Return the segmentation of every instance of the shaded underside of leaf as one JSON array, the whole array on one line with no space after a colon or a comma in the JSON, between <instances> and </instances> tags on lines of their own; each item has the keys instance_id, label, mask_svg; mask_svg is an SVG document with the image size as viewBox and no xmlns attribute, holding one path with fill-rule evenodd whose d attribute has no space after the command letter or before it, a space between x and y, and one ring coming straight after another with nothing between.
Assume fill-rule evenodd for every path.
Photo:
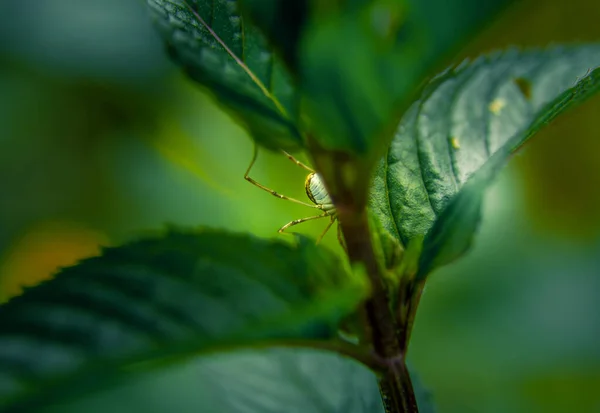
<instances>
[{"instance_id":1,"label":"shaded underside of leaf","mask_svg":"<svg viewBox=\"0 0 600 413\"><path fill-rule=\"evenodd\" d=\"M472 62L467 61L440 74L426 86L420 99L409 108L402 120L387 154L379 163L370 197L370 206L388 232L406 245L412 240L426 235L420 271L423 275L436 266L446 263L460 255L468 246L478 222L483 191L514 150L518 149L530 136L564 110L595 92L596 72L589 73L590 69L600 65L600 45L585 45L524 52L514 50L481 57ZM583 92L580 87L585 83L589 87Z\"/></svg>"},{"instance_id":2,"label":"shaded underside of leaf","mask_svg":"<svg viewBox=\"0 0 600 413\"><path fill-rule=\"evenodd\" d=\"M278 50L292 72L296 73L298 64L298 49L305 23L309 17L310 9L310 0L240 0L243 9L261 29L265 34L269 40Z\"/></svg>"},{"instance_id":3,"label":"shaded underside of leaf","mask_svg":"<svg viewBox=\"0 0 600 413\"><path fill-rule=\"evenodd\" d=\"M90 398L43 411L50 413L88 412L94 406L110 407L111 412L121 413L143 411L149 413L162 413L167 409L180 413L336 413L384 413L375 375L364 366L352 360L334 353L308 349L270 348L258 350L246 350L198 357L185 364L174 364L158 374L142 378L123 388L100 393ZM126 393L128 401L133 399L146 408L137 410L134 406L119 402ZM152 403L142 402L149 399Z\"/></svg>"},{"instance_id":4,"label":"shaded underside of leaf","mask_svg":"<svg viewBox=\"0 0 600 413\"><path fill-rule=\"evenodd\" d=\"M80 400L53 406L43 409L44 413L102 412L108 410L115 413L124 413L142 411L146 413L162 413L167 409L180 413L282 413L383 413L384 411L375 375L364 366L351 359L334 353L312 349L278 348L250 349L193 358L184 364L174 363L157 374L142 376L116 389L111 389ZM420 413L435 413L433 398L411 370L411 374Z\"/></svg>"},{"instance_id":5,"label":"shaded underside of leaf","mask_svg":"<svg viewBox=\"0 0 600 413\"><path fill-rule=\"evenodd\" d=\"M237 0L225 0L206 1L198 0L147 0L155 22L174 61L183 68L189 76L212 92L220 104L232 114L242 125L246 127L257 142L271 149L296 149L304 144L297 126L299 99L290 74L259 31L245 22L238 10Z\"/></svg>"},{"instance_id":6,"label":"shaded underside of leaf","mask_svg":"<svg viewBox=\"0 0 600 413\"><path fill-rule=\"evenodd\" d=\"M317 15L303 42L301 65L302 84L307 96L306 110L310 117L308 129L315 131L315 137L323 147L334 150L341 150L364 156L372 155L374 162L389 142L402 110L408 106L419 84L439 62L505 6L510 0L494 0L483 3L473 0L410 0L392 1L384 0L364 1L351 1L336 14L331 13L319 19Z\"/></svg>"},{"instance_id":7,"label":"shaded underside of leaf","mask_svg":"<svg viewBox=\"0 0 600 413\"><path fill-rule=\"evenodd\" d=\"M0 410L5 411L22 411L64 391L82 379L96 388L119 376L118 369L133 362L214 351L224 346L251 345L270 340L301 339L325 339L335 337L339 320L353 310L366 292L363 283L347 273L331 253L300 237L297 246L211 230L188 232L172 230L164 237L141 240L122 247L106 249L103 256L86 260L76 266L62 270L55 279L29 290L0 307Z\"/></svg>"}]
</instances>

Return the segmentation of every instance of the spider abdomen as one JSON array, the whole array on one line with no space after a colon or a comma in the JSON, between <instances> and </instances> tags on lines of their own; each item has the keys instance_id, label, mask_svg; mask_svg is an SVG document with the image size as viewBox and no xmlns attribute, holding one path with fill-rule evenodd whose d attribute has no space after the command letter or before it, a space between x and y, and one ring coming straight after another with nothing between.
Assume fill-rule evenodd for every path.
<instances>
[{"instance_id":1,"label":"spider abdomen","mask_svg":"<svg viewBox=\"0 0 600 413\"><path fill-rule=\"evenodd\" d=\"M313 172L308 175L305 182L305 189L308 197L315 205L323 207L321 208L330 215L335 215L336 211L331 199L319 174Z\"/></svg>"}]
</instances>

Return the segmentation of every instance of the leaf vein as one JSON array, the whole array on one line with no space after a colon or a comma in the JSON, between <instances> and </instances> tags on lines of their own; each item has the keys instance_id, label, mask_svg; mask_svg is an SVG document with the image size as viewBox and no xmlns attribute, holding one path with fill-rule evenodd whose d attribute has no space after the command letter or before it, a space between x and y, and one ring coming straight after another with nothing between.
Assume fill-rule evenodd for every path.
<instances>
[{"instance_id":1,"label":"leaf vein","mask_svg":"<svg viewBox=\"0 0 600 413\"><path fill-rule=\"evenodd\" d=\"M420 117L423 106L424 101L420 100L417 105L417 112L415 118L415 127L413 131L412 137L415 143L416 154L417 156L418 167L420 174L421 181L423 185L429 206L434 214L434 218L437 219L437 213L433 205L431 198L429 189L425 179L424 163L422 149L419 141L418 133L420 121Z\"/></svg>"},{"instance_id":2,"label":"leaf vein","mask_svg":"<svg viewBox=\"0 0 600 413\"><path fill-rule=\"evenodd\" d=\"M235 54L204 19L193 8L186 0L184 4L197 20L221 46L229 55L246 73L268 99L272 101L275 106L283 116L289 119L289 117L285 109L278 100L270 92L266 87L248 66L244 62L240 57ZM244 54L245 47L242 48ZM241 23L243 26L243 18Z\"/></svg>"},{"instance_id":3,"label":"leaf vein","mask_svg":"<svg viewBox=\"0 0 600 413\"><path fill-rule=\"evenodd\" d=\"M500 73L497 74L496 84L491 87L486 99L485 98L485 103L490 104L498 94L499 90L505 83L507 79L505 75L513 69L513 65L507 64ZM492 153L490 138L491 132L491 121L492 111L489 109L484 111L484 119L485 131L483 140L485 145L486 153L486 158L490 157ZM492 61L488 63L493 63L493 59Z\"/></svg>"},{"instance_id":4,"label":"leaf vein","mask_svg":"<svg viewBox=\"0 0 600 413\"><path fill-rule=\"evenodd\" d=\"M396 236L404 242L404 240L400 233L399 226L395 219L396 215L393 213L392 209L391 194L389 190L389 158L390 154L389 149L387 149L383 158L384 170L383 175L384 173L384 188L386 196L387 204L388 209L391 217L392 217L391 221L392 221Z\"/></svg>"}]
</instances>

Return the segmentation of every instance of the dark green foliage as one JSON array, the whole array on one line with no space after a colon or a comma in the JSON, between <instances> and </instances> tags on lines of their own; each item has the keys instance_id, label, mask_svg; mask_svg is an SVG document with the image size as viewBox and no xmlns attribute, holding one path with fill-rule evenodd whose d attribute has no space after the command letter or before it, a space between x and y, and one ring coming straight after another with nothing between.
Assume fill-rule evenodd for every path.
<instances>
[{"instance_id":1,"label":"dark green foliage","mask_svg":"<svg viewBox=\"0 0 600 413\"><path fill-rule=\"evenodd\" d=\"M164 413L166 405L178 413L282 413L384 413L374 374L365 367L352 360L334 353L299 348L271 348L267 349L244 349L233 353L199 358L187 361L186 365L172 366L163 377L155 378L147 377L127 387L121 392L112 391L79 401L60 406L43 413L64 413L101 412L97 405L103 406L115 413L125 413L141 411L145 413ZM166 402L160 402L158 407L143 402L149 389L165 389L174 389L175 396ZM182 377L188 380L183 385L188 391L178 391L176 386L182 382ZM124 398L128 399L137 398L134 403L123 403Z\"/></svg>"},{"instance_id":2,"label":"dark green foliage","mask_svg":"<svg viewBox=\"0 0 600 413\"><path fill-rule=\"evenodd\" d=\"M243 9L252 19L255 24L262 29L272 43L277 49L284 60L292 72L296 73L299 63L299 52L298 47L310 13L310 0L296 0L292 1L284 0L242 0L241 3Z\"/></svg>"},{"instance_id":3,"label":"dark green foliage","mask_svg":"<svg viewBox=\"0 0 600 413\"><path fill-rule=\"evenodd\" d=\"M200 361L218 371L203 384L219 389L203 393L213 409L230 412L406 413L433 413L430 394L407 373L406 354L412 326L426 276L437 267L456 259L469 248L478 225L485 191L512 154L555 117L599 90L600 45L584 45L525 52L512 50L466 61L424 82L474 32L506 5L510 0L426 0L239 0L146 0L172 60L208 91L251 135L256 143L273 150L307 149L335 204L350 265L300 235L291 244L213 230L176 230L104 251L101 255L60 271L56 278L31 289L0 307L0 412L31 412L105 388L155 369ZM245 366L217 362L226 351L234 361L259 348L264 354ZM340 339L342 322L352 336Z\"/></svg>"},{"instance_id":4,"label":"dark green foliage","mask_svg":"<svg viewBox=\"0 0 600 413\"><path fill-rule=\"evenodd\" d=\"M326 149L343 150L370 158L374 161L391 137L399 111L412 95L416 84L426 76L437 62L487 18L493 15L508 0L494 0L481 7L470 0L462 0L451 3L377 0L373 2L287 2L272 0L248 0L243 3L247 12L270 39L284 60L300 78L299 90L293 83L290 74L259 32L239 12L238 2L234 0L218 0L214 2L192 1L147 0L172 56L192 78L210 89L222 104L230 108L248 129L257 142L271 148L293 148L303 144L302 133L307 133ZM300 105L298 92L303 94L306 104ZM433 6L440 13L429 13Z\"/></svg>"},{"instance_id":5,"label":"dark green foliage","mask_svg":"<svg viewBox=\"0 0 600 413\"><path fill-rule=\"evenodd\" d=\"M512 153L516 150L533 134L560 113L596 92L597 75L595 71L585 77L586 73L600 62L600 46L590 45L529 52L510 51L481 58L449 69L431 81L425 88L421 98L411 106L404 116L386 156L379 162L370 196L372 210L376 213L384 228L406 246L414 239L421 239L426 235L419 273L424 276L434 268L455 259L467 249L479 221L480 208L484 191ZM516 79L521 84L526 80L531 90L530 95L524 94Z\"/></svg>"},{"instance_id":6,"label":"dark green foliage","mask_svg":"<svg viewBox=\"0 0 600 413\"><path fill-rule=\"evenodd\" d=\"M289 72L258 30L246 22L239 12L237 2L233 0L219 0L208 2L197 0L192 1L148 0L156 24L163 36L171 56L186 72L193 79L210 90L221 104L248 130L257 142L271 149L296 149L304 144L298 127L299 97Z\"/></svg>"},{"instance_id":7,"label":"dark green foliage","mask_svg":"<svg viewBox=\"0 0 600 413\"><path fill-rule=\"evenodd\" d=\"M503 0L488 1L483 4L474 0L442 1L377 0L353 2L338 12L325 15L307 32L302 55L302 84L309 100L307 111L311 122L310 128L324 148L347 151L364 157L379 156L390 140L402 109L408 106L418 84L462 41L485 21L499 11L509 1Z\"/></svg>"},{"instance_id":8,"label":"dark green foliage","mask_svg":"<svg viewBox=\"0 0 600 413\"><path fill-rule=\"evenodd\" d=\"M354 309L366 291L362 282L346 272L334 256L301 237L296 246L211 230L181 232L174 230L162 237L142 240L122 247L106 249L101 257L89 259L76 266L62 270L55 279L29 290L0 308L0 372L0 409L22 409L41 403L66 391L85 391L85 385L102 386L118 375L119 369L134 362L195 355L225 347L259 344L285 339L327 339L335 337L339 320ZM93 383L80 381L93 374Z\"/></svg>"}]
</instances>

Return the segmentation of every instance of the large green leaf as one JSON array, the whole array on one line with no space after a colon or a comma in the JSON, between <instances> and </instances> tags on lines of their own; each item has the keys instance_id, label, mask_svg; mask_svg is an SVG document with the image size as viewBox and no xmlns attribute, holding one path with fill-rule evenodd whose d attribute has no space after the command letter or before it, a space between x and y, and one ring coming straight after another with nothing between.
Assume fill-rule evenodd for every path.
<instances>
[{"instance_id":1,"label":"large green leaf","mask_svg":"<svg viewBox=\"0 0 600 413\"><path fill-rule=\"evenodd\" d=\"M186 71L189 76L210 90L221 104L247 129L258 143L272 149L293 149L304 145L297 125L299 98L290 74L259 31L245 21L238 11L237 0L147 0L156 23L167 45L172 58Z\"/></svg>"},{"instance_id":2,"label":"large green leaf","mask_svg":"<svg viewBox=\"0 0 600 413\"><path fill-rule=\"evenodd\" d=\"M155 375L140 378L120 388L102 392L89 398L43 410L47 413L59 413L106 411L121 413L142 411L146 413L162 413L167 409L182 413L279 413L283 412L312 413L384 413L375 375L362 365L352 360L333 353L307 349L293 349L273 348L260 350L248 350L217 354L198 358L184 364L179 363L172 365Z\"/></svg>"},{"instance_id":3,"label":"large green leaf","mask_svg":"<svg viewBox=\"0 0 600 413\"><path fill-rule=\"evenodd\" d=\"M565 110L596 92L599 87L599 71L588 71L600 64L600 44L575 47L558 47L546 50L521 52L515 50L483 57L449 69L431 81L426 87L421 98L411 106L402 120L392 143L376 172L369 204L385 229L404 245L425 237L419 269L422 278L435 267L449 262L462 254L468 247L478 223L484 190L511 154L538 130Z\"/></svg>"},{"instance_id":4,"label":"large green leaf","mask_svg":"<svg viewBox=\"0 0 600 413\"><path fill-rule=\"evenodd\" d=\"M84 399L43 409L43 413L90 413L110 411L116 413L138 412L161 413L168 409L181 413L345 413L384 413L375 375L364 366L352 360L334 353L311 349L269 348L269 349L237 351L195 358L186 363L174 363L157 374L142 376L118 388L105 391ZM413 380L420 413L434 413L431 397L418 381Z\"/></svg>"},{"instance_id":5,"label":"large green leaf","mask_svg":"<svg viewBox=\"0 0 600 413\"><path fill-rule=\"evenodd\" d=\"M483 2L475 0L356 0L350 1L338 11L313 16L312 24L306 31L300 59L302 85L307 97L307 127L322 147L353 153L376 161L391 139L400 114L410 103L418 85L435 66L471 34L511 0L494 0Z\"/></svg>"},{"instance_id":6,"label":"large green leaf","mask_svg":"<svg viewBox=\"0 0 600 413\"><path fill-rule=\"evenodd\" d=\"M333 254L300 237L297 246L211 230L184 232L173 230L164 237L141 240L125 246L105 250L103 256L86 260L76 266L62 270L55 279L29 290L0 307L0 410L23 412L54 400L62 401L113 382L123 376L123 368L135 362L193 355L234 346L271 344L304 339L315 341L335 338L339 320L355 309L367 290L361 280L345 271Z\"/></svg>"}]
</instances>

